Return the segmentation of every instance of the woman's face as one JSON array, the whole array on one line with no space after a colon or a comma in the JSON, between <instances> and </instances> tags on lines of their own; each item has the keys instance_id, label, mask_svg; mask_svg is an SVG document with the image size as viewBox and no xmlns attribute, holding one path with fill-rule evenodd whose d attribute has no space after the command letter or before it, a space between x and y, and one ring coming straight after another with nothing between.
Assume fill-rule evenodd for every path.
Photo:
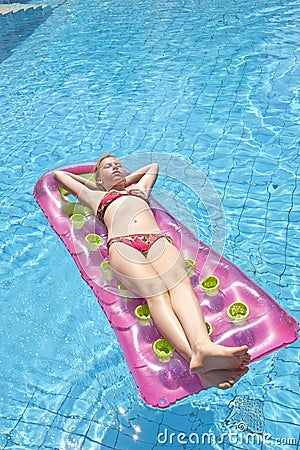
<instances>
[{"instance_id":1,"label":"woman's face","mask_svg":"<svg viewBox=\"0 0 300 450\"><path fill-rule=\"evenodd\" d=\"M102 162L100 167L98 171L97 181L102 183L102 184L106 189L110 189L112 187L117 187L121 182L123 185L125 177L124 170L120 162L116 158L112 157L106 157Z\"/></svg>"}]
</instances>

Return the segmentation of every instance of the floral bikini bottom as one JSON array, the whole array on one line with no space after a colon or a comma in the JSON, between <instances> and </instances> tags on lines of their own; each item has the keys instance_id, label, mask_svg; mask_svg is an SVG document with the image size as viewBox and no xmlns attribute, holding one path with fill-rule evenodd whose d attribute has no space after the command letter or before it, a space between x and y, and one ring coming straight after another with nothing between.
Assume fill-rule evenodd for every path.
<instances>
[{"instance_id":1,"label":"floral bikini bottom","mask_svg":"<svg viewBox=\"0 0 300 450\"><path fill-rule=\"evenodd\" d=\"M113 243L123 243L132 247L139 251L146 259L151 246L159 239L162 238L169 238L163 233L152 233L150 234L138 234L123 236L114 237L109 240L107 244L108 249Z\"/></svg>"}]
</instances>

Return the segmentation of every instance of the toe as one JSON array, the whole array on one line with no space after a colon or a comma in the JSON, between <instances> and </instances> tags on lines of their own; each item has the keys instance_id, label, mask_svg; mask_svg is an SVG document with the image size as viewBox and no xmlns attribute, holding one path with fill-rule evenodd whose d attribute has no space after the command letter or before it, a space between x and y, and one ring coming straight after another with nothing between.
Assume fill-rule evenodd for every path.
<instances>
[{"instance_id":1,"label":"toe","mask_svg":"<svg viewBox=\"0 0 300 450\"><path fill-rule=\"evenodd\" d=\"M244 356L246 355L248 351L248 347L245 345L240 347L239 347L237 351L235 352L235 356Z\"/></svg>"}]
</instances>

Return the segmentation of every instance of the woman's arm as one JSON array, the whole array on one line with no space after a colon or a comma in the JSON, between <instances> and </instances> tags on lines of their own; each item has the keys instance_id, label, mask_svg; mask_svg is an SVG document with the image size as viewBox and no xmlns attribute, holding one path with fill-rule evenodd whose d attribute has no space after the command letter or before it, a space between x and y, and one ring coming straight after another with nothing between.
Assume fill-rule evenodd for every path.
<instances>
[{"instance_id":1,"label":"woman's arm","mask_svg":"<svg viewBox=\"0 0 300 450\"><path fill-rule=\"evenodd\" d=\"M157 178L159 169L158 164L155 163L148 165L139 169L132 173L126 176L125 180L126 182L126 187L132 184L136 183L136 187L147 191L151 190Z\"/></svg>"},{"instance_id":2,"label":"woman's arm","mask_svg":"<svg viewBox=\"0 0 300 450\"><path fill-rule=\"evenodd\" d=\"M61 171L54 171L53 175L58 184L76 197L83 204L95 211L100 200L105 193L100 191L95 183L85 178L78 175L73 174L69 172Z\"/></svg>"},{"instance_id":3,"label":"woman's arm","mask_svg":"<svg viewBox=\"0 0 300 450\"><path fill-rule=\"evenodd\" d=\"M58 170L53 172L54 177L56 181L57 181L59 185L67 190L72 189L72 185L76 185L71 181L74 180L87 187L88 189L93 190L98 190L97 184L94 182L81 176L74 174L70 172L60 171Z\"/></svg>"},{"instance_id":4,"label":"woman's arm","mask_svg":"<svg viewBox=\"0 0 300 450\"><path fill-rule=\"evenodd\" d=\"M72 193L70 194L76 195L76 192L78 192L82 189L83 185L92 191L98 190L97 184L93 181L70 172L66 172L62 170L55 170L53 173L54 178L58 183L61 187Z\"/></svg>"}]
</instances>

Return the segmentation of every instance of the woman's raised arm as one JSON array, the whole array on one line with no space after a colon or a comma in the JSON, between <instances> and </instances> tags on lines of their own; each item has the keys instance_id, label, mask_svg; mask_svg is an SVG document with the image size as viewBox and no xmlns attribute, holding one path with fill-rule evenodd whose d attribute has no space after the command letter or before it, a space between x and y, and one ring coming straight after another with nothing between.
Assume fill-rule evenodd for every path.
<instances>
[{"instance_id":1,"label":"woman's raised arm","mask_svg":"<svg viewBox=\"0 0 300 450\"><path fill-rule=\"evenodd\" d=\"M157 163L152 163L152 164L145 166L126 176L125 181L126 179L126 187L132 184L136 183L136 187L148 191L148 195L154 184L158 175L159 167Z\"/></svg>"},{"instance_id":2,"label":"woman's raised arm","mask_svg":"<svg viewBox=\"0 0 300 450\"><path fill-rule=\"evenodd\" d=\"M74 195L82 189L83 185L92 190L98 190L96 183L81 176L69 172L57 170L53 172L54 179L57 181L60 186L69 191Z\"/></svg>"},{"instance_id":3,"label":"woman's raised arm","mask_svg":"<svg viewBox=\"0 0 300 450\"><path fill-rule=\"evenodd\" d=\"M76 197L80 202L84 204L90 208L94 209L95 205L95 200L101 198L101 192L98 187L96 183L92 181L78 175L68 172L58 170L53 172L54 178L61 187L65 189Z\"/></svg>"}]
</instances>

